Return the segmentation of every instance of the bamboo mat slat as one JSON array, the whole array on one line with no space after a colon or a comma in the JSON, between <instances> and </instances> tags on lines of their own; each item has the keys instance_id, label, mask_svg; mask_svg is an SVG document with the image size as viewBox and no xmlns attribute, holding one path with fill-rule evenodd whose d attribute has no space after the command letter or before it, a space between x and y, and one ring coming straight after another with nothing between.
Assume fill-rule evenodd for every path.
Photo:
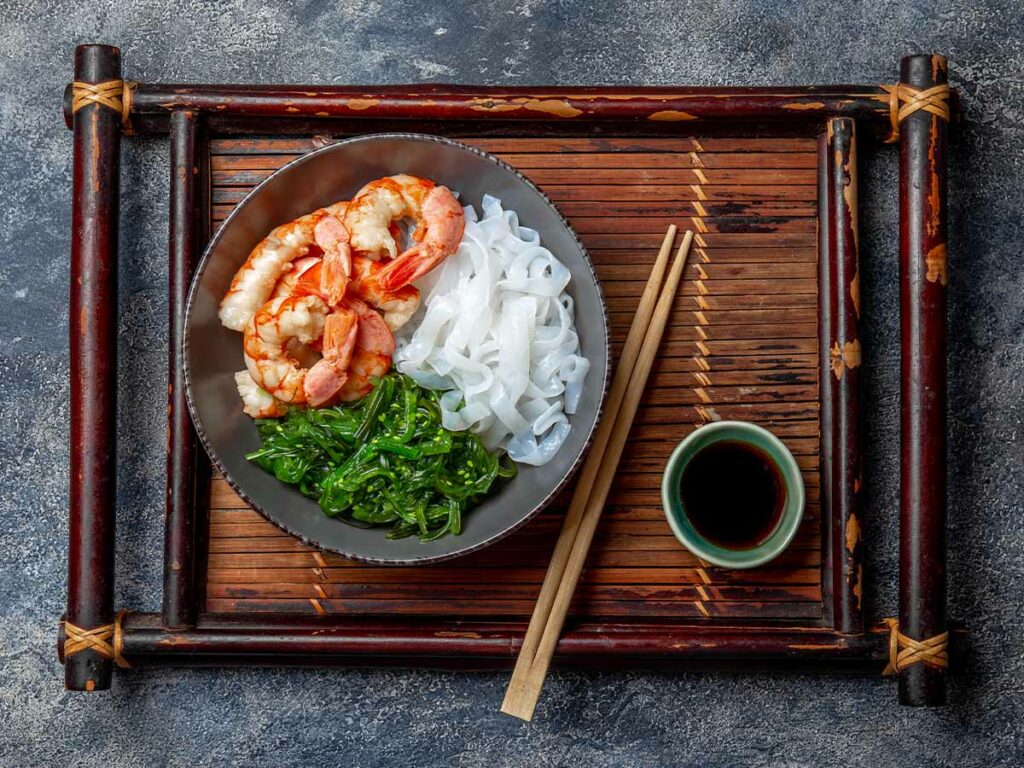
<instances>
[{"instance_id":1,"label":"bamboo mat slat","mask_svg":"<svg viewBox=\"0 0 1024 768\"><path fill-rule=\"evenodd\" d=\"M656 248L669 222L696 231L692 257L620 470L571 611L576 616L705 622L737 619L817 621L821 616L817 342L816 148L813 140L801 139L599 138L493 138L465 140L504 158L541 186L570 220L594 259L606 298L614 355L621 347ZM522 620L530 615L571 489L561 492L552 506L507 540L457 561L415 568L386 568L364 565L318 550L281 531L250 508L216 475L211 482L206 595L207 611L325 614L495 617ZM770 565L745 572L709 567L677 544L665 520L660 503L660 474L675 443L703 422L733 418L753 421L771 429L790 445L804 476L808 499L805 519L791 547ZM320 138L230 139L211 142L212 224L218 226L252 186L289 161L326 143Z\"/></svg>"}]
</instances>

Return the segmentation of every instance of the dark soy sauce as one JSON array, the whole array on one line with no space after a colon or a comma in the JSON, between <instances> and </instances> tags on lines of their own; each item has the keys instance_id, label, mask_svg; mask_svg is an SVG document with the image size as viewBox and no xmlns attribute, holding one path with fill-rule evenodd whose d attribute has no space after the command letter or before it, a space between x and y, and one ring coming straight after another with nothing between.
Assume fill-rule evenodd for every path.
<instances>
[{"instance_id":1,"label":"dark soy sauce","mask_svg":"<svg viewBox=\"0 0 1024 768\"><path fill-rule=\"evenodd\" d=\"M739 550L750 549L764 542L773 532L780 520L785 502L785 492L781 476L773 461L758 448L738 441L718 441L703 448L685 465L680 484L681 497L687 516L698 533L710 542L726 549Z\"/></svg>"}]
</instances>

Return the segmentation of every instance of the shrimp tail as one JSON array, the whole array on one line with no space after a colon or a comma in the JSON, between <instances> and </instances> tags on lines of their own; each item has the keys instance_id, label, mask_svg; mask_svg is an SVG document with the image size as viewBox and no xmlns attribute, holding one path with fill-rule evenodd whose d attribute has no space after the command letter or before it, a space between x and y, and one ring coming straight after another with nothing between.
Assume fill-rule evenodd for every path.
<instances>
[{"instance_id":1,"label":"shrimp tail","mask_svg":"<svg viewBox=\"0 0 1024 768\"><path fill-rule=\"evenodd\" d=\"M328 304L332 306L337 305L345 294L352 275L352 267L350 233L340 218L333 215L325 218L318 222L315 229L315 240L324 252L320 275L320 289Z\"/></svg>"},{"instance_id":2,"label":"shrimp tail","mask_svg":"<svg viewBox=\"0 0 1024 768\"><path fill-rule=\"evenodd\" d=\"M421 244L417 244L408 249L390 262L375 275L375 279L382 292L393 292L412 283L432 270L438 264L445 259L447 255L443 250L428 248Z\"/></svg>"},{"instance_id":3,"label":"shrimp tail","mask_svg":"<svg viewBox=\"0 0 1024 768\"><path fill-rule=\"evenodd\" d=\"M324 328L323 345L324 357L309 369L304 379L304 390L307 402L313 407L318 407L330 401L345 384L348 378L348 370L356 344L359 329L358 316L350 310L337 310L327 317Z\"/></svg>"}]
</instances>

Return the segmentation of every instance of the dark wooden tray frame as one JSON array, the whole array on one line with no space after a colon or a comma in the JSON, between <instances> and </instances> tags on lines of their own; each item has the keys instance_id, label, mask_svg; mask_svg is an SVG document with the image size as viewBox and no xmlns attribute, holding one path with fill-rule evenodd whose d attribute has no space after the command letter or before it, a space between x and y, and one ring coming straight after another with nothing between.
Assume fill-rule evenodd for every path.
<instances>
[{"instance_id":1,"label":"dark wooden tray frame","mask_svg":"<svg viewBox=\"0 0 1024 768\"><path fill-rule=\"evenodd\" d=\"M115 660L120 666L263 664L419 665L467 669L511 666L526 624L487 621L273 617L202 613L202 552L209 465L197 443L185 403L181 361L182 316L190 277L209 236L209 156L205 145L211 135L374 131L383 121L414 120L416 129L441 131L471 124L478 133L542 135L588 131L665 133L699 124L701 131L753 135L819 135L819 320L821 420L823 592L825 627L577 622L559 643L557 661L567 665L675 667L693 663L786 663L802 667L880 669L890 653L887 627L865 627L860 597L863 549L857 516L861 483L858 442L859 291L857 241L856 132L899 142L902 385L899 627L910 638L926 639L946 632L945 539L945 343L947 119L922 109L903 117L897 86L805 86L790 88L493 88L427 85L358 87L124 84L114 101L73 108L71 85L65 95L65 118L74 135L70 337L72 390L70 514L67 625L105 631L98 642L65 657L66 626L62 619L58 644L68 690L108 689ZM116 428L116 287L120 144L122 132L170 135L170 325L166 533L163 605L161 613L115 613L113 604ZM899 671L899 694L904 704L933 705L945 702L945 668L918 662ZM77 83L121 83L120 52L111 46L85 45L76 49L74 74ZM904 58L899 81L919 91L948 83L944 57L923 55Z\"/></svg>"}]
</instances>

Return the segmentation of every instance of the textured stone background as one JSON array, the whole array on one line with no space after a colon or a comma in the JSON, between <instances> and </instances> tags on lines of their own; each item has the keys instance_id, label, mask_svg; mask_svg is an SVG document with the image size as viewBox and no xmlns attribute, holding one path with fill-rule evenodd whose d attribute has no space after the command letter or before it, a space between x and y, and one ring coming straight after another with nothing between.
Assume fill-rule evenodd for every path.
<instances>
[{"instance_id":1,"label":"textured stone background","mask_svg":"<svg viewBox=\"0 0 1024 768\"><path fill-rule=\"evenodd\" d=\"M0 2L0 197L0 372L4 386L0 457L0 670L0 765L290 765L737 766L982 766L1024 764L1020 595L1024 594L1021 445L1024 308L1020 262L1024 117L1024 16L1019 0L842 2L709 0L701 3L439 2L294 3L135 0L55 3L4 0ZM973 651L968 667L951 685L951 707L927 712L898 708L893 684L878 678L728 673L648 674L558 673L551 679L533 725L497 715L506 675L385 671L144 671L118 677L114 692L92 696L66 694L54 650L54 628L64 600L68 447L67 285L71 140L61 121L60 98L78 42L108 42L122 47L128 77L150 81L449 82L501 84L765 84L894 81L902 54L932 50L946 53L966 111L951 170L950 539L951 614L971 621ZM129 141L124 152L120 326L118 605L157 609L162 545L163 421L166 348L166 145L160 140ZM887 150L864 153L862 242L869 344L867 349L868 455L866 530L870 548L872 616L890 615L895 607L897 388L898 384L895 154Z\"/></svg>"}]
</instances>

